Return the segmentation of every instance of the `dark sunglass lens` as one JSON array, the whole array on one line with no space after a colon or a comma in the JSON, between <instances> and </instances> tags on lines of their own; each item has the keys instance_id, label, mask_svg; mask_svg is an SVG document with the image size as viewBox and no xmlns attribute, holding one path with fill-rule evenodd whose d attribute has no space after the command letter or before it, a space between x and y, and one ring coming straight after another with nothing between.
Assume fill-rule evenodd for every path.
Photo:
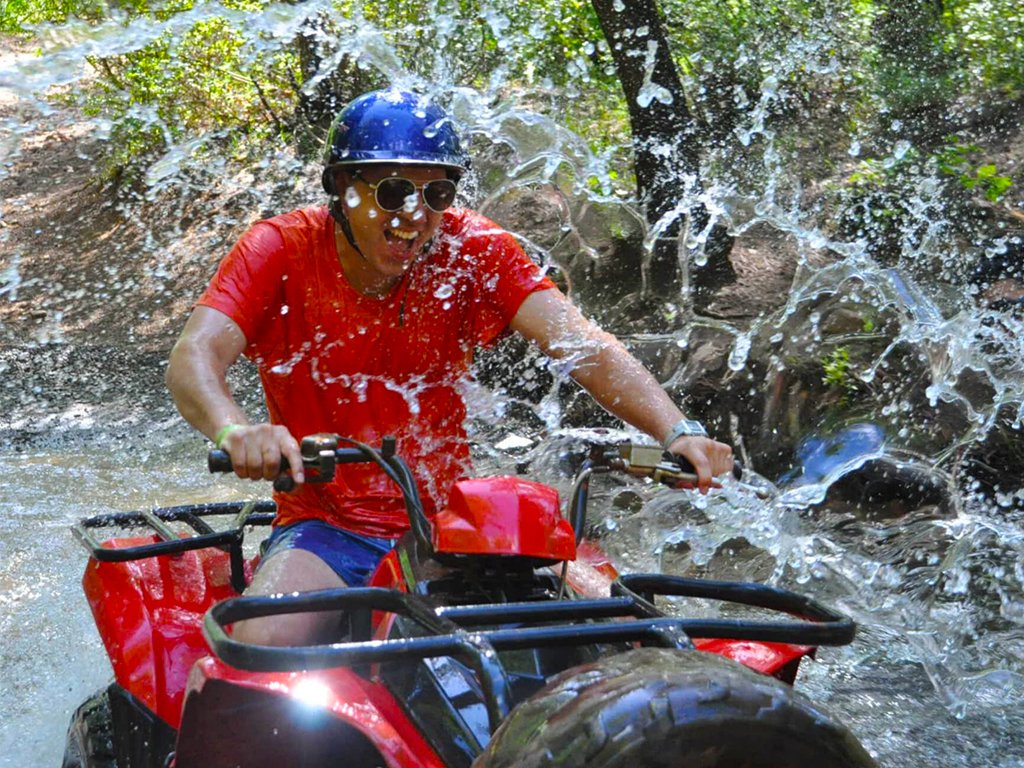
<instances>
[{"instance_id":1,"label":"dark sunglass lens","mask_svg":"<svg viewBox=\"0 0 1024 768\"><path fill-rule=\"evenodd\" d=\"M384 179L378 183L376 190L376 200L380 208L387 211L396 211L403 208L408 197L416 193L416 187L410 180L402 178L392 177Z\"/></svg>"},{"instance_id":2,"label":"dark sunglass lens","mask_svg":"<svg viewBox=\"0 0 1024 768\"><path fill-rule=\"evenodd\" d=\"M436 212L440 212L445 210L453 204L456 193L456 186L454 182L448 179L438 179L427 183L424 188L423 192L425 201L428 207Z\"/></svg>"}]
</instances>

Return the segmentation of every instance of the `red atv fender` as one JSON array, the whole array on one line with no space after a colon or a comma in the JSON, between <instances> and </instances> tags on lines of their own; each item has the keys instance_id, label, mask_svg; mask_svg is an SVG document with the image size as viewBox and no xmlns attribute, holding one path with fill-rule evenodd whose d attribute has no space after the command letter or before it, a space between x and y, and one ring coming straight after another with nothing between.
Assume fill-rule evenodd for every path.
<instances>
[{"instance_id":1,"label":"red atv fender","mask_svg":"<svg viewBox=\"0 0 1024 768\"><path fill-rule=\"evenodd\" d=\"M201 630L203 616L214 603L238 595L231 585L229 555L217 549L207 548L163 557L151 557L120 562L101 562L93 558L89 559L83 579L83 587L109 658L118 684L174 729L179 727L183 698L190 670L196 661L210 652ZM105 549L128 548L158 543L158 536L110 540L103 545ZM251 577L251 569L247 564L246 577Z\"/></svg>"}]
</instances>

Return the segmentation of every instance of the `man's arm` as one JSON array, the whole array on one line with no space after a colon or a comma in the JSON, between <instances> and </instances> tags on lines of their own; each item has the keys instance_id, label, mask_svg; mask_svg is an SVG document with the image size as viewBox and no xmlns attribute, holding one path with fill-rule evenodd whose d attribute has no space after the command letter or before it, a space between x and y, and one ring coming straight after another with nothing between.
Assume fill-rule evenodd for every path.
<instances>
[{"instance_id":1,"label":"man's arm","mask_svg":"<svg viewBox=\"0 0 1024 768\"><path fill-rule=\"evenodd\" d=\"M662 442L683 415L651 374L625 348L614 336L602 330L585 318L559 290L550 289L536 292L527 297L510 323L511 328L536 343L550 357L571 362L571 374L606 410ZM732 467L732 452L729 446L706 437L680 437L671 444L670 451L689 460L697 472L700 492L707 493L713 477L730 471Z\"/></svg>"},{"instance_id":2,"label":"man's arm","mask_svg":"<svg viewBox=\"0 0 1024 768\"><path fill-rule=\"evenodd\" d=\"M193 426L212 440L230 425L239 425L226 433L219 446L229 453L237 476L255 479L273 479L279 475L281 457L286 456L296 482L303 482L302 466L298 443L284 427L268 424L250 425L245 414L232 398L226 380L227 371L245 349L246 339L241 329L231 318L219 311L205 306L198 306L193 312L172 351L166 375L166 383L182 416Z\"/></svg>"}]
</instances>

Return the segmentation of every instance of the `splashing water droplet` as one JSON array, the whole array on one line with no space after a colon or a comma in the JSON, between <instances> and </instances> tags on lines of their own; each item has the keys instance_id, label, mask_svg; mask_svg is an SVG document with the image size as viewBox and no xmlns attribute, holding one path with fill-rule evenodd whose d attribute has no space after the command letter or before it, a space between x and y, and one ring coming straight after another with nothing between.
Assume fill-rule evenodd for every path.
<instances>
[{"instance_id":1,"label":"splashing water droplet","mask_svg":"<svg viewBox=\"0 0 1024 768\"><path fill-rule=\"evenodd\" d=\"M643 108L647 108L652 102L656 100L662 104L669 105L673 103L672 93L662 86L652 83L646 83L640 90L637 96L637 104Z\"/></svg>"},{"instance_id":2,"label":"splashing water droplet","mask_svg":"<svg viewBox=\"0 0 1024 768\"><path fill-rule=\"evenodd\" d=\"M354 187L350 186L346 189L344 197L346 206L350 208L358 208L361 204L361 198L357 191Z\"/></svg>"},{"instance_id":3,"label":"splashing water droplet","mask_svg":"<svg viewBox=\"0 0 1024 768\"><path fill-rule=\"evenodd\" d=\"M743 369L746 363L751 348L752 338L750 332L737 337L732 351L729 356L728 365L729 369L733 371L739 371Z\"/></svg>"},{"instance_id":4,"label":"splashing water droplet","mask_svg":"<svg viewBox=\"0 0 1024 768\"><path fill-rule=\"evenodd\" d=\"M433 295L437 298L441 299L445 299L453 295L454 291L454 287L450 284L445 284L441 285L435 290Z\"/></svg>"}]
</instances>

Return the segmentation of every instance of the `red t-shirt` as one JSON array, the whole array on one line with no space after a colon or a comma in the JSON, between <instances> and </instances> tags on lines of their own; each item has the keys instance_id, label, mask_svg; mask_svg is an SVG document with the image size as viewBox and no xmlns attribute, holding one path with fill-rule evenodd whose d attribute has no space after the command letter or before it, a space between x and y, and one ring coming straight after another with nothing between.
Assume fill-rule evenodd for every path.
<instances>
[{"instance_id":1,"label":"red t-shirt","mask_svg":"<svg viewBox=\"0 0 1024 768\"><path fill-rule=\"evenodd\" d=\"M324 206L291 212L254 225L231 250L198 303L224 312L240 326L248 343L245 353L258 367L272 423L284 425L297 438L317 432L335 433L377 446L387 434L397 437L399 453L413 468L429 515L446 501L451 484L469 473L469 451L463 423L467 411L460 389L466 380L476 345L489 345L503 332L529 293L554 287L508 233L474 211L447 210L429 252L417 260L391 294L383 298L364 296L353 289L345 278L335 251L333 222ZM394 538L409 527L399 490L375 465L341 465L333 484L305 483L297 492L276 495L279 525L315 517L361 534Z\"/></svg>"}]
</instances>

